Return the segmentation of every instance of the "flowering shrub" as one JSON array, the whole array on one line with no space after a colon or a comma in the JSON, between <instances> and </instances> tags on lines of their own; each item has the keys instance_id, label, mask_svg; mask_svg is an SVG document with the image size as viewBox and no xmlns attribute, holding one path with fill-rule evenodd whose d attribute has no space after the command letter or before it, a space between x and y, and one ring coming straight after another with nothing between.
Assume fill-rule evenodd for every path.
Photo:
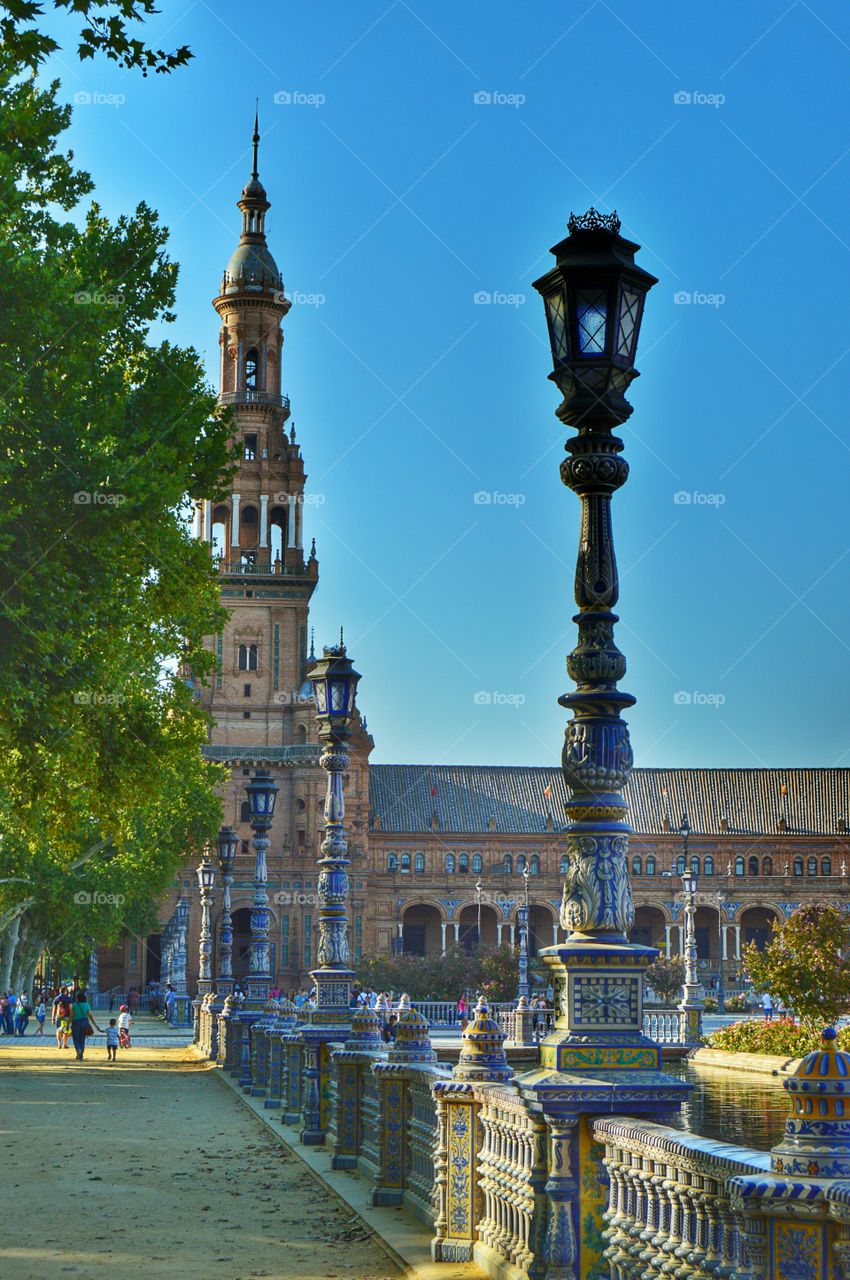
<instances>
[{"instance_id":1,"label":"flowering shrub","mask_svg":"<svg viewBox=\"0 0 850 1280\"><path fill-rule=\"evenodd\" d=\"M782 1056L792 1058L798 1058L819 1047L821 1042L819 1033L810 1031L790 1017L784 1016L769 1022L758 1019L737 1022L713 1033L707 1038L706 1047L725 1051ZM838 1042L841 1048L850 1050L850 1028L843 1028L838 1034Z\"/></svg>"}]
</instances>

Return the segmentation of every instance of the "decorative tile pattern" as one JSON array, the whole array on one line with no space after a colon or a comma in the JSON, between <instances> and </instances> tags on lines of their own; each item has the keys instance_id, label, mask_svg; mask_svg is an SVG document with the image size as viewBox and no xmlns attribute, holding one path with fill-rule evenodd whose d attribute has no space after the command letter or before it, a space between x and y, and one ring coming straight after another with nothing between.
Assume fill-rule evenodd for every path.
<instances>
[{"instance_id":1,"label":"decorative tile pattern","mask_svg":"<svg viewBox=\"0 0 850 1280\"><path fill-rule=\"evenodd\" d=\"M774 1227L774 1253L775 1257L774 1280L821 1280L821 1233L816 1225L775 1222Z\"/></svg>"}]
</instances>

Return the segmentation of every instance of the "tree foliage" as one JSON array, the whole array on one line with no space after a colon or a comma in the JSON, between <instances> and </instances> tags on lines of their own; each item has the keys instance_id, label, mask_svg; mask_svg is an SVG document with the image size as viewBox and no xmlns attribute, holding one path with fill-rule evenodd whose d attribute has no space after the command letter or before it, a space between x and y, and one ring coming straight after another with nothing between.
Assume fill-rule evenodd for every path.
<instances>
[{"instance_id":1,"label":"tree foliage","mask_svg":"<svg viewBox=\"0 0 850 1280\"><path fill-rule=\"evenodd\" d=\"M193 55L185 45L171 51L152 48L131 31L129 24L143 21L159 12L153 0L54 0L46 6L60 13L71 13L82 21L78 38L77 53L81 60L91 58L99 52L125 69L139 69L144 76L149 72L166 73L187 63ZM4 51L20 67L35 71L48 56L59 49L59 43L43 28L45 6L35 0L0 0L0 35Z\"/></svg>"},{"instance_id":2,"label":"tree foliage","mask_svg":"<svg viewBox=\"0 0 850 1280\"><path fill-rule=\"evenodd\" d=\"M492 949L483 948L468 954L456 945L447 949L444 955L423 957L409 954L364 958L357 967L356 976L361 985L379 991L391 991L398 995L406 992L413 1000L458 1000L461 995L468 993L481 994L491 1001L506 1002L516 998L518 977L518 950L507 945Z\"/></svg>"},{"instance_id":3,"label":"tree foliage","mask_svg":"<svg viewBox=\"0 0 850 1280\"><path fill-rule=\"evenodd\" d=\"M684 960L678 956L670 957L660 954L646 972L646 981L664 1004L672 1003L678 999L685 979L685 967Z\"/></svg>"},{"instance_id":4,"label":"tree foliage","mask_svg":"<svg viewBox=\"0 0 850 1280\"><path fill-rule=\"evenodd\" d=\"M72 954L152 922L152 901L168 887L181 861L217 830L221 809L213 791L223 772L200 757L208 726L184 672L209 673L213 659L202 639L218 630L224 617L208 553L189 534L187 494L216 495L231 468L230 424L204 380L197 352L150 339L150 328L171 319L177 270L165 254L166 233L146 204L110 223L96 204L84 206L93 184L58 146L70 112L56 101L57 84L41 89L5 49L0 55L0 232L5 248L0 294L0 748L0 927L25 910L30 936Z\"/></svg>"},{"instance_id":5,"label":"tree foliage","mask_svg":"<svg viewBox=\"0 0 850 1280\"><path fill-rule=\"evenodd\" d=\"M850 1006L850 939L847 914L836 906L807 904L797 908L784 923L774 922L772 939L761 952L754 943L746 944L743 953L743 966L756 991L768 992L786 1008L794 1011L810 1034L815 1034L825 1026L833 1024Z\"/></svg>"}]
</instances>

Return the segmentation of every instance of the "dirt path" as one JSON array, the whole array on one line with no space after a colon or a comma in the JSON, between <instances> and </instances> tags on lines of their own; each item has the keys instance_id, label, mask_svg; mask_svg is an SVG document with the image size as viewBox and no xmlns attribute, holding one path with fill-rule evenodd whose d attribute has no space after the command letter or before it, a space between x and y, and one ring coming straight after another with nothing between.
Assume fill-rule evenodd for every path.
<instances>
[{"instance_id":1,"label":"dirt path","mask_svg":"<svg viewBox=\"0 0 850 1280\"><path fill-rule=\"evenodd\" d=\"M394 1280L399 1274L384 1252L289 1152L183 1048L134 1048L124 1052L116 1066L107 1066L105 1048L93 1048L82 1065L74 1062L72 1050L0 1042L0 1140L5 1228L0 1245L0 1275L9 1280L61 1280L67 1273L79 1280L295 1280Z\"/></svg>"}]
</instances>

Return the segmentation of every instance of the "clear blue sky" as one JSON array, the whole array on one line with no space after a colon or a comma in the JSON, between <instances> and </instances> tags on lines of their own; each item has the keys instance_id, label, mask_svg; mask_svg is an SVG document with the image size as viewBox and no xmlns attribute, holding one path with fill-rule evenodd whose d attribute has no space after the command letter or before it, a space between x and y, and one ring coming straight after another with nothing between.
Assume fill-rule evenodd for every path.
<instances>
[{"instance_id":1,"label":"clear blue sky","mask_svg":"<svg viewBox=\"0 0 850 1280\"><path fill-rule=\"evenodd\" d=\"M261 175L271 198L270 241L290 294L303 296L287 317L284 379L318 504L307 512L322 563L313 614L319 643L344 623L379 761L555 763L565 721L555 698L568 687L563 660L574 639L572 593L579 504L558 479L564 432L557 421L542 307L530 288L573 210L616 208L659 284L649 298L625 439L632 477L614 502L622 586L619 641L630 662L624 687L640 699L629 720L639 765L825 765L850 763L850 651L847 388L850 377L850 130L850 12L840 0L683 5L669 0L450 4L408 0L250 5L166 0L149 33L158 45L191 44L196 56L189 69L146 81L99 61L79 66L70 50L53 64L67 95L123 95L117 106L95 100L76 106L71 141L112 217L145 199L162 212L181 271L176 339L201 349L215 377L218 322L209 304L239 231L235 200L247 176L254 97L261 99ZM520 496L513 502L475 503L478 493ZM510 298L477 305L478 292Z\"/></svg>"}]
</instances>

